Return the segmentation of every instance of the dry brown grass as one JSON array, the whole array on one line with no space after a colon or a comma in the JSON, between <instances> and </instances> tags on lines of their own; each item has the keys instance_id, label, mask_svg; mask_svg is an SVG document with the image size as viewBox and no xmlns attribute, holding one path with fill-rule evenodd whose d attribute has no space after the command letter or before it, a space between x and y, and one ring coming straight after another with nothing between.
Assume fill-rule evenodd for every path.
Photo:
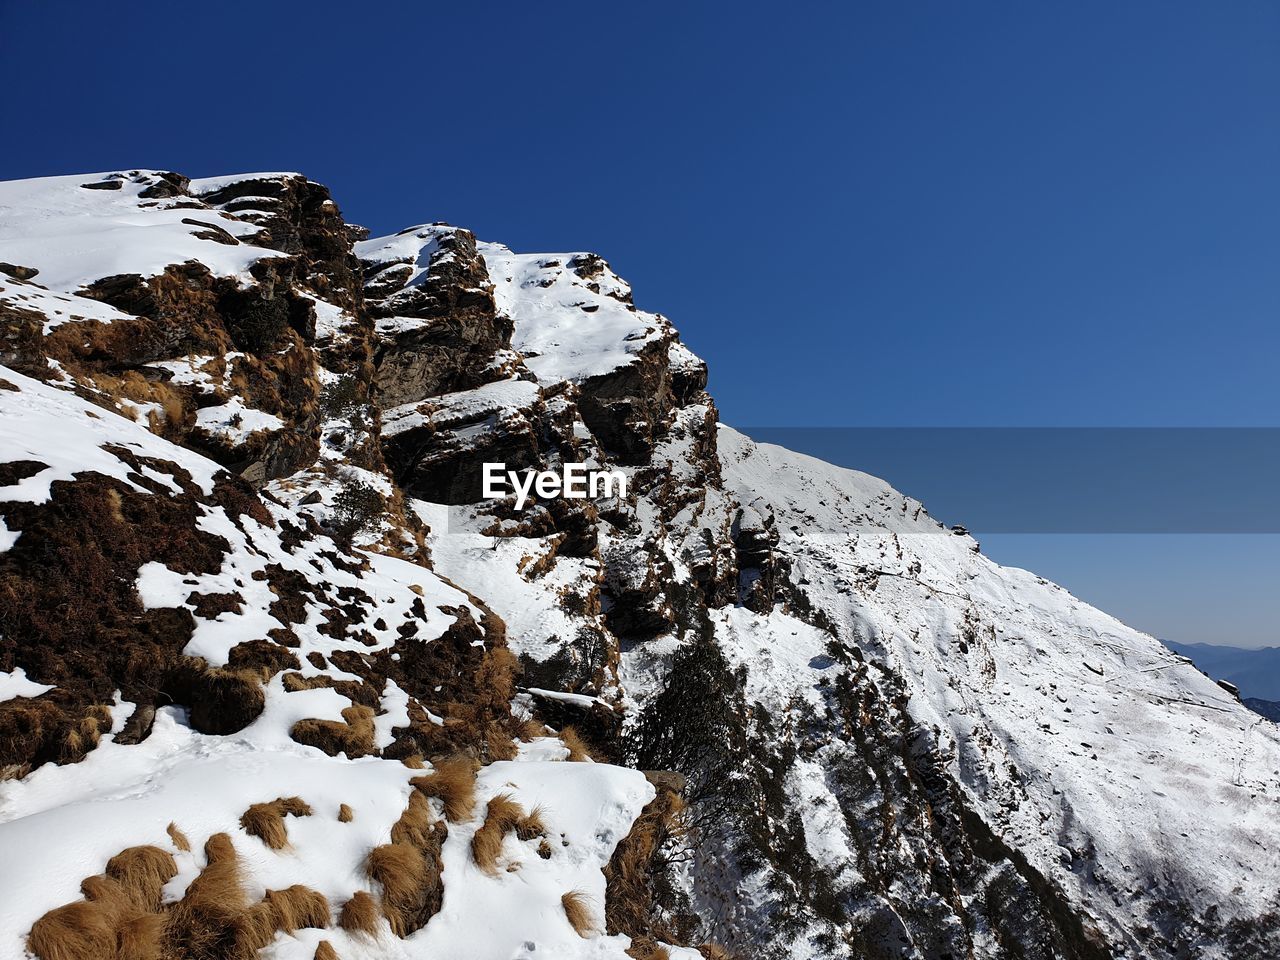
<instances>
[{"instance_id":1,"label":"dry brown grass","mask_svg":"<svg viewBox=\"0 0 1280 960\"><path fill-rule=\"evenodd\" d=\"M380 846L370 852L366 866L368 876L382 887L381 912L397 936L404 937L421 928L440 908L443 896L441 851L448 828L434 811L426 793L417 788L410 795L408 804L391 831L391 843ZM355 911L350 922L372 933L377 923L366 916L374 911L373 900L366 894L356 894L343 910ZM473 773L468 767L466 780L469 790L473 789Z\"/></svg>"},{"instance_id":2,"label":"dry brown grass","mask_svg":"<svg viewBox=\"0 0 1280 960\"><path fill-rule=\"evenodd\" d=\"M27 940L28 949L42 960L103 960L114 956L117 942L116 927L112 915L99 904L86 901L78 901L52 910L43 915L33 926Z\"/></svg>"},{"instance_id":3,"label":"dry brown grass","mask_svg":"<svg viewBox=\"0 0 1280 960\"><path fill-rule=\"evenodd\" d=\"M330 908L327 900L321 893L301 885L294 885L284 890L266 892L264 901L273 916L275 929L290 933L301 928L325 928L329 926L331 918Z\"/></svg>"},{"instance_id":4,"label":"dry brown grass","mask_svg":"<svg viewBox=\"0 0 1280 960\"><path fill-rule=\"evenodd\" d=\"M340 960L340 958L328 940L323 940L318 943L313 956L313 960Z\"/></svg>"},{"instance_id":5,"label":"dry brown grass","mask_svg":"<svg viewBox=\"0 0 1280 960\"><path fill-rule=\"evenodd\" d=\"M720 945L712 942L708 942L701 945L697 948L705 960L734 960L733 956L727 949Z\"/></svg>"},{"instance_id":6,"label":"dry brown grass","mask_svg":"<svg viewBox=\"0 0 1280 960\"><path fill-rule=\"evenodd\" d=\"M456 824L470 819L475 805L475 785L476 769L473 761L460 757L437 761L428 775L411 779L411 784L428 797L438 797L443 803L445 818Z\"/></svg>"},{"instance_id":7,"label":"dry brown grass","mask_svg":"<svg viewBox=\"0 0 1280 960\"><path fill-rule=\"evenodd\" d=\"M634 960L670 960L670 952L666 947L650 939L639 939L633 941L631 946L625 950L626 954Z\"/></svg>"},{"instance_id":8,"label":"dry brown grass","mask_svg":"<svg viewBox=\"0 0 1280 960\"><path fill-rule=\"evenodd\" d=\"M544 724L536 720L530 719L521 722L518 728L518 738L524 742L528 742L536 738L549 736L551 735Z\"/></svg>"},{"instance_id":9,"label":"dry brown grass","mask_svg":"<svg viewBox=\"0 0 1280 960\"><path fill-rule=\"evenodd\" d=\"M157 913L144 915L124 921L117 928L117 951L116 960L160 960L160 945L165 923L165 916Z\"/></svg>"},{"instance_id":10,"label":"dry brown grass","mask_svg":"<svg viewBox=\"0 0 1280 960\"><path fill-rule=\"evenodd\" d=\"M544 821L544 808L539 804L516 824L516 832L519 839L525 841L546 836L548 831Z\"/></svg>"},{"instance_id":11,"label":"dry brown grass","mask_svg":"<svg viewBox=\"0 0 1280 960\"><path fill-rule=\"evenodd\" d=\"M240 818L240 826L248 835L258 837L272 850L280 850L288 847L288 834L284 819L285 815L300 816L311 816L312 808L300 798L295 796L251 805Z\"/></svg>"},{"instance_id":12,"label":"dry brown grass","mask_svg":"<svg viewBox=\"0 0 1280 960\"><path fill-rule=\"evenodd\" d=\"M106 869L106 875L117 882L129 898L142 912L155 913L160 911L162 887L177 874L177 866L172 854L156 846L137 846L125 850L109 860Z\"/></svg>"},{"instance_id":13,"label":"dry brown grass","mask_svg":"<svg viewBox=\"0 0 1280 960\"><path fill-rule=\"evenodd\" d=\"M565 726L558 735L569 752L568 760L574 762L584 762L592 759L590 750L573 726Z\"/></svg>"},{"instance_id":14,"label":"dry brown grass","mask_svg":"<svg viewBox=\"0 0 1280 960\"><path fill-rule=\"evenodd\" d=\"M64 763L75 763L81 760L99 744L102 734L109 731L113 724L110 709L102 705L94 705L89 707L84 716L66 730L61 746L59 760Z\"/></svg>"},{"instance_id":15,"label":"dry brown grass","mask_svg":"<svg viewBox=\"0 0 1280 960\"><path fill-rule=\"evenodd\" d=\"M412 769L425 769L426 764L423 757L419 754L414 754L401 759L402 764L406 767Z\"/></svg>"},{"instance_id":16,"label":"dry brown grass","mask_svg":"<svg viewBox=\"0 0 1280 960\"><path fill-rule=\"evenodd\" d=\"M588 938L599 929L591 909L591 900L587 895L579 891L569 891L562 896L561 901L566 917L571 925L580 937Z\"/></svg>"},{"instance_id":17,"label":"dry brown grass","mask_svg":"<svg viewBox=\"0 0 1280 960\"><path fill-rule=\"evenodd\" d=\"M340 913L338 924L341 929L350 933L376 937L379 932L382 915L377 901L366 891L357 891L343 906Z\"/></svg>"},{"instance_id":18,"label":"dry brown grass","mask_svg":"<svg viewBox=\"0 0 1280 960\"><path fill-rule=\"evenodd\" d=\"M498 723L490 723L486 725L484 737L484 748L487 762L506 760L514 760L519 754L518 746L508 733L504 726Z\"/></svg>"},{"instance_id":19,"label":"dry brown grass","mask_svg":"<svg viewBox=\"0 0 1280 960\"><path fill-rule=\"evenodd\" d=\"M253 945L261 935L260 927L249 914L249 903L243 885L239 860L229 836L223 833L213 835L205 844L207 865L188 887L185 896L170 910L161 939L161 954L192 960L238 960L242 957L252 957L258 946Z\"/></svg>"},{"instance_id":20,"label":"dry brown grass","mask_svg":"<svg viewBox=\"0 0 1280 960\"><path fill-rule=\"evenodd\" d=\"M231 861L236 861L238 857L229 833L219 833L210 836L203 847L206 859L209 864Z\"/></svg>"},{"instance_id":21,"label":"dry brown grass","mask_svg":"<svg viewBox=\"0 0 1280 960\"><path fill-rule=\"evenodd\" d=\"M333 688L334 682L331 677L321 675L317 676L307 677L299 673L290 672L282 675L282 683L286 692L298 692L320 688Z\"/></svg>"},{"instance_id":22,"label":"dry brown grass","mask_svg":"<svg viewBox=\"0 0 1280 960\"><path fill-rule=\"evenodd\" d=\"M498 861L501 854L506 834L515 831L526 818L525 810L508 794L498 794L488 802L485 821L473 836L471 843L472 857L476 864L487 873L494 874L498 872Z\"/></svg>"},{"instance_id":23,"label":"dry brown grass","mask_svg":"<svg viewBox=\"0 0 1280 960\"><path fill-rule=\"evenodd\" d=\"M344 823L352 822L354 818L354 814L352 809L346 802L339 805L337 821Z\"/></svg>"},{"instance_id":24,"label":"dry brown grass","mask_svg":"<svg viewBox=\"0 0 1280 960\"><path fill-rule=\"evenodd\" d=\"M369 855L367 867L368 876L382 887L382 910L396 936L403 937L415 929L414 923L424 904L424 890L431 886L433 879L430 873L434 868L418 848L404 844L387 844L373 849ZM440 877L437 872L433 882L438 886Z\"/></svg>"},{"instance_id":25,"label":"dry brown grass","mask_svg":"<svg viewBox=\"0 0 1280 960\"><path fill-rule=\"evenodd\" d=\"M670 843L677 842L687 831L687 812L683 797L669 789L659 789L657 796L645 807L627 835L617 846L604 872L606 877L605 928L609 934L623 933L638 941L655 937L671 941L673 932L662 923L654 909L651 885L653 874L662 869L664 852Z\"/></svg>"},{"instance_id":26,"label":"dry brown grass","mask_svg":"<svg viewBox=\"0 0 1280 960\"><path fill-rule=\"evenodd\" d=\"M183 832L171 821L165 830L171 839L176 849L183 852L190 852L191 848L189 840Z\"/></svg>"},{"instance_id":27,"label":"dry brown grass","mask_svg":"<svg viewBox=\"0 0 1280 960\"><path fill-rule=\"evenodd\" d=\"M432 830L436 818L431 809L429 801L423 793L415 791L410 795L407 807L391 830L391 843L396 844L406 844L420 849L427 847L431 840Z\"/></svg>"},{"instance_id":28,"label":"dry brown grass","mask_svg":"<svg viewBox=\"0 0 1280 960\"><path fill-rule=\"evenodd\" d=\"M95 373L90 376L94 386L113 399L123 409L131 415L138 405L153 403L159 404L163 413L161 417L155 410L149 411L148 418L149 427L158 434L165 435L165 427L171 425L175 428L182 427L186 413L185 398L173 387L162 381L150 381L137 371L127 370L117 377L104 373Z\"/></svg>"},{"instance_id":29,"label":"dry brown grass","mask_svg":"<svg viewBox=\"0 0 1280 960\"><path fill-rule=\"evenodd\" d=\"M316 747L332 757L343 753L352 760L376 752L375 737L374 712L372 708L364 705L353 705L342 710L343 722L310 718L297 721L289 734L296 742Z\"/></svg>"}]
</instances>

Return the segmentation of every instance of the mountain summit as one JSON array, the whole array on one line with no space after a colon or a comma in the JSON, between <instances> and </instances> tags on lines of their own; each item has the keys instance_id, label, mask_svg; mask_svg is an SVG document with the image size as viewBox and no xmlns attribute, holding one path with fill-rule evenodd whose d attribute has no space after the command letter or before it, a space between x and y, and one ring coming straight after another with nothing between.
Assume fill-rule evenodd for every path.
<instances>
[{"instance_id":1,"label":"mountain summit","mask_svg":"<svg viewBox=\"0 0 1280 960\"><path fill-rule=\"evenodd\" d=\"M1182 658L1034 574L993 564L961 528L948 528L880 480L751 440L719 424L702 364L664 317L637 308L630 287L594 253L522 254L441 223L376 238L345 222L325 187L290 172L191 180L174 172L134 171L0 183L0 857L0 956L66 960L694 958L1035 958L1270 958L1280 954L1280 733ZM600 497L485 498L484 464L513 470L619 472L627 482Z\"/></svg>"}]
</instances>

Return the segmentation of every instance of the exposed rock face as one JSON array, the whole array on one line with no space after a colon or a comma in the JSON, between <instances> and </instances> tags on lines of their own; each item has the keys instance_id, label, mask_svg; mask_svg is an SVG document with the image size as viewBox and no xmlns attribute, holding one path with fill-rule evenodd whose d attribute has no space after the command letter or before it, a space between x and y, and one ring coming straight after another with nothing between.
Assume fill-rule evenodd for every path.
<instances>
[{"instance_id":1,"label":"exposed rock face","mask_svg":"<svg viewBox=\"0 0 1280 960\"><path fill-rule=\"evenodd\" d=\"M512 327L510 319L497 313L491 281L473 235L465 230L440 225L416 228L392 238L358 244L367 271L366 292L370 314L378 320L379 339L375 355L375 379L381 404L386 408L475 387L496 378L497 366L492 362L500 349L509 349Z\"/></svg>"},{"instance_id":2,"label":"exposed rock face","mask_svg":"<svg viewBox=\"0 0 1280 960\"><path fill-rule=\"evenodd\" d=\"M209 825L210 858L181 863L191 876L228 854L215 829L257 844L236 825L244 807L298 794L311 807L356 806L299 832L353 859L328 864L300 845L288 882L326 890L391 944L386 955L458 955L448 903L484 905L531 928L474 920L466 950L505 959L534 941L557 958L648 956L662 942L683 960L712 940L741 958L1269 958L1280 952L1279 734L1158 644L1027 573L999 568L883 482L750 441L719 424L703 365L663 317L636 309L630 289L597 255L520 255L459 228L431 224L373 240L345 223L325 188L293 173L190 180L178 174L132 171L0 186L0 651L0 677L20 693L0 701L0 765L10 806L0 806L0 853L18 850L37 826L50 881L0 884L18 928L0 930L15 956L44 911L78 907L71 858L98 872L122 845L167 842L144 831L168 819ZM627 495L590 500L484 501L479 476L484 461L546 470L573 461L626 474ZM531 913L466 883L502 883L451 858L488 845L548 908ZM604 936L584 941L559 914L562 893L586 885L598 896ZM181 940L187 900L133 918ZM39 818L91 796L114 827L60 813L58 837ZM221 786L207 796L154 793L186 777ZM370 941L330 927L338 955L364 955ZM457 784L474 781L479 806L465 817ZM97 247L92 237L123 214L130 225ZM545 804L542 830L512 802ZM350 798L324 792L360 773Z\"/></svg>"}]
</instances>

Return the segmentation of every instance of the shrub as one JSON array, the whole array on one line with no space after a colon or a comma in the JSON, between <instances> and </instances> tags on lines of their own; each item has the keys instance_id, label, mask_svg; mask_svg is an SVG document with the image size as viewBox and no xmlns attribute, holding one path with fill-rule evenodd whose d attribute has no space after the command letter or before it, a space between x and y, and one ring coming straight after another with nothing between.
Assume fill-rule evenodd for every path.
<instances>
[{"instance_id":1,"label":"shrub","mask_svg":"<svg viewBox=\"0 0 1280 960\"><path fill-rule=\"evenodd\" d=\"M341 538L348 539L369 528L382 514L385 508L385 501L381 494L367 483L356 479L349 479L334 498L332 520L332 528Z\"/></svg>"},{"instance_id":2,"label":"shrub","mask_svg":"<svg viewBox=\"0 0 1280 960\"><path fill-rule=\"evenodd\" d=\"M325 385L321 391L319 399L319 409L324 419L336 419L354 408L363 404L365 400L360 389L360 380L353 374L347 374Z\"/></svg>"},{"instance_id":3,"label":"shrub","mask_svg":"<svg viewBox=\"0 0 1280 960\"><path fill-rule=\"evenodd\" d=\"M282 298L250 300L237 315L227 321L228 330L237 346L246 352L257 353L266 350L274 345L289 325L289 311L287 302Z\"/></svg>"}]
</instances>

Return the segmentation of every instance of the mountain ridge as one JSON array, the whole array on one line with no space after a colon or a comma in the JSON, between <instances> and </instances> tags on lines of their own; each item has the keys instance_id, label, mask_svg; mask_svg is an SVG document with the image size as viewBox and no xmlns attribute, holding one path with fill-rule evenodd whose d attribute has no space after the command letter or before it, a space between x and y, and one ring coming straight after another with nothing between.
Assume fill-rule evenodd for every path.
<instances>
[{"instance_id":1,"label":"mountain ridge","mask_svg":"<svg viewBox=\"0 0 1280 960\"><path fill-rule=\"evenodd\" d=\"M48 862L40 882L14 874L0 898L3 948L52 959L86 916L108 940L135 930L149 956L322 957L321 940L342 958L462 956L739 957L1265 957L1276 952L1280 737L1180 657L1031 573L997 567L972 541L878 479L750 440L719 424L704 367L665 317L636 308L629 285L595 254L518 254L452 226L423 224L380 239L346 223L324 187L298 175L262 174L192 180L168 171L126 171L0 184L0 408L3 412L0 667L15 695L0 702L0 845L18 862ZM627 473L628 495L600 501L545 500L526 510L478 496L481 464L497 460L519 469L577 462ZM107 900L129 849L174 871L148 896ZM234 863L244 898L213 917L201 893ZM111 832L94 828L88 810L110 811ZM185 850L163 824L192 834Z\"/></svg>"}]
</instances>

